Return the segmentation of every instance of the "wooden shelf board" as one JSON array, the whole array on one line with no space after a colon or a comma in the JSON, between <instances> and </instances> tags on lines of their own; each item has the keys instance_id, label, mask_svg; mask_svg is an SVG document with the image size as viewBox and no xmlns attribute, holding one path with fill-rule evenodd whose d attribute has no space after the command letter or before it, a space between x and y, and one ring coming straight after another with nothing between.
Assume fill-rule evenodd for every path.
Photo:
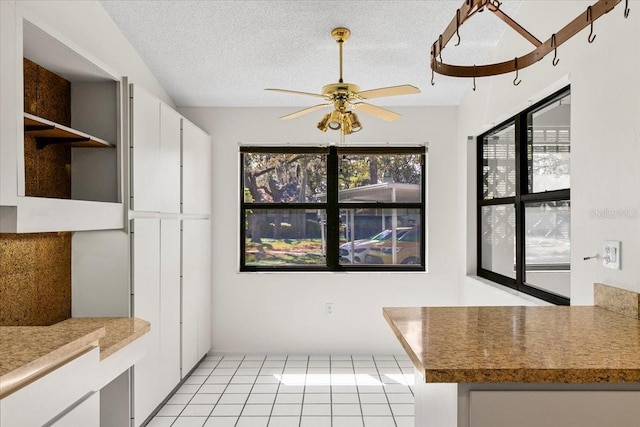
<instances>
[{"instance_id":1,"label":"wooden shelf board","mask_svg":"<svg viewBox=\"0 0 640 427\"><path fill-rule=\"evenodd\" d=\"M104 140L56 123L24 112L24 119L25 133L40 139L47 140L51 143L56 143L55 140L67 140L59 143L64 143L74 147L114 148L115 144L108 142Z\"/></svg>"}]
</instances>

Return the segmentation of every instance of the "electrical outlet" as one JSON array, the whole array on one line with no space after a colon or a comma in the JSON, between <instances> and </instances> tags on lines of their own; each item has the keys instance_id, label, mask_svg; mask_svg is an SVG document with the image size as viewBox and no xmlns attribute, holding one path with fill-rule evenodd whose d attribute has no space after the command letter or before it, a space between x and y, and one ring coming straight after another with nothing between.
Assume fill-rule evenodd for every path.
<instances>
[{"instance_id":1,"label":"electrical outlet","mask_svg":"<svg viewBox=\"0 0 640 427\"><path fill-rule=\"evenodd\" d=\"M334 311L334 307L333 303L326 303L325 306L325 311L326 315L332 315Z\"/></svg>"},{"instance_id":2,"label":"electrical outlet","mask_svg":"<svg viewBox=\"0 0 640 427\"><path fill-rule=\"evenodd\" d=\"M602 258L604 267L612 269L620 269L620 261L621 257L620 248L620 241L603 241L603 254Z\"/></svg>"}]
</instances>

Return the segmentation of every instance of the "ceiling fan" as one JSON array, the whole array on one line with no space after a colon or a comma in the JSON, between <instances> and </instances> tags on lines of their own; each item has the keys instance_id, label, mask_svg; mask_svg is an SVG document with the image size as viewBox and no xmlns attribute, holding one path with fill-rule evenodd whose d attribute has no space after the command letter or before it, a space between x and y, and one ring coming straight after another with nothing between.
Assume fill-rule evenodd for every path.
<instances>
[{"instance_id":1,"label":"ceiling fan","mask_svg":"<svg viewBox=\"0 0 640 427\"><path fill-rule=\"evenodd\" d=\"M383 97L414 94L421 93L417 87L410 85L403 85L379 88L364 91L360 91L359 86L351 83L344 83L343 78L343 44L347 41L351 34L349 29L340 27L332 30L331 35L339 45L340 75L338 82L323 86L321 94L281 89L270 88L265 90L323 98L326 102L291 113L280 118L284 120L292 119L333 105L334 111L324 116L317 126L321 131L326 132L327 128L338 130L344 135L359 131L362 127L355 113L351 112L351 108L387 121L394 121L401 117L398 113L364 102L366 100Z\"/></svg>"}]
</instances>

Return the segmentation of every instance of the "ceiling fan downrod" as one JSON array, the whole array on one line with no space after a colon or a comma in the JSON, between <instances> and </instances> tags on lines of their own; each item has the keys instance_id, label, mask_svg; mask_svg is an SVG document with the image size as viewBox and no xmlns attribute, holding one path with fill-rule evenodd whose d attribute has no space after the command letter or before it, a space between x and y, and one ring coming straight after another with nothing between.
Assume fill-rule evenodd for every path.
<instances>
[{"instance_id":1,"label":"ceiling fan downrod","mask_svg":"<svg viewBox=\"0 0 640 427\"><path fill-rule=\"evenodd\" d=\"M339 83L343 83L343 44L347 41L350 36L350 29L339 27L332 30L331 34L334 39L339 45Z\"/></svg>"}]
</instances>

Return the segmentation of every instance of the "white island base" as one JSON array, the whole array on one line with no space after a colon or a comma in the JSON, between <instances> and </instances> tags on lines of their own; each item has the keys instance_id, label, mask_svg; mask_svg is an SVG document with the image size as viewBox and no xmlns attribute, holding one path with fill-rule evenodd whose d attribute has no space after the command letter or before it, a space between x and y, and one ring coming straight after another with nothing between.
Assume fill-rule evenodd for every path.
<instances>
[{"instance_id":1,"label":"white island base","mask_svg":"<svg viewBox=\"0 0 640 427\"><path fill-rule=\"evenodd\" d=\"M594 427L614 426L619 427L640 427L640 383L599 384L567 384L553 383L547 384L525 383L425 383L420 371L415 373L415 427L424 427Z\"/></svg>"}]
</instances>

